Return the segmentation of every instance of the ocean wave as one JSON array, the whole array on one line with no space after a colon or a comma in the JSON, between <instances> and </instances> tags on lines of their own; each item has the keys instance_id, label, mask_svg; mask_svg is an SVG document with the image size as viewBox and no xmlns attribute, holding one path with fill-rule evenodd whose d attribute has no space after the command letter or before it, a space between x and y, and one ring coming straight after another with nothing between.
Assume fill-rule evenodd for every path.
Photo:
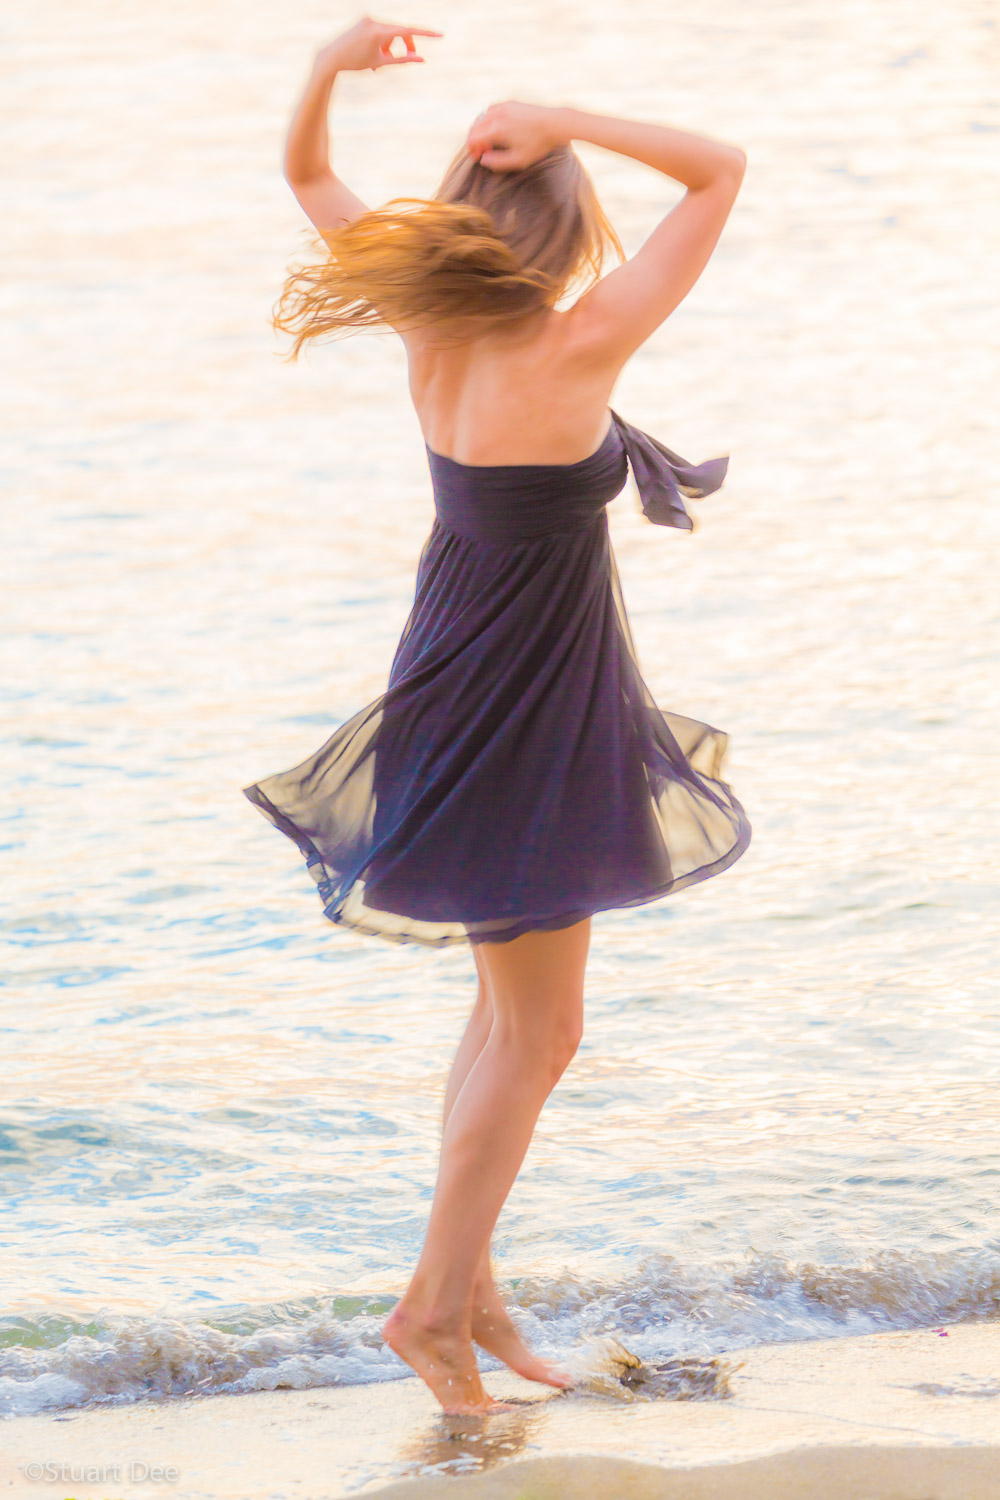
<instances>
[{"instance_id":1,"label":"ocean wave","mask_svg":"<svg viewBox=\"0 0 1000 1500\"><path fill-rule=\"evenodd\" d=\"M749 1249L741 1260L691 1265L663 1253L644 1257L622 1282L573 1275L511 1278L498 1285L519 1332L544 1356L567 1362L583 1347L615 1339L646 1364L678 1357L705 1358L759 1344L862 1334L990 1315L1000 1309L1000 1252L984 1249L915 1254L888 1250L852 1265L796 1263ZM380 1327L396 1299L394 1295L340 1296L216 1311L211 1319L159 1314L140 1316L102 1312L87 1322L48 1314L0 1316L0 1417L195 1395L361 1384L407 1377L410 1370L381 1342ZM480 1354L483 1370L500 1368L498 1360Z\"/></svg>"}]
</instances>

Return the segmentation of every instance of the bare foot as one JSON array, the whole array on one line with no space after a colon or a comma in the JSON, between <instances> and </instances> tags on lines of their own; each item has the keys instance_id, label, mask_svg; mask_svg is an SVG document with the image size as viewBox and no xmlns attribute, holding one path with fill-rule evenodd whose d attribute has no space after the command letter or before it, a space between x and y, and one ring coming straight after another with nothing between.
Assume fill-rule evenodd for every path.
<instances>
[{"instance_id":1,"label":"bare foot","mask_svg":"<svg viewBox=\"0 0 1000 1500\"><path fill-rule=\"evenodd\" d=\"M510 1369L528 1379L546 1383L561 1389L573 1386L573 1378L566 1372L534 1355L524 1343L503 1306L494 1286L484 1287L478 1285L474 1293L471 1328L472 1338L487 1352L502 1360Z\"/></svg>"},{"instance_id":2,"label":"bare foot","mask_svg":"<svg viewBox=\"0 0 1000 1500\"><path fill-rule=\"evenodd\" d=\"M510 1405L491 1399L483 1388L470 1338L451 1329L446 1330L425 1320L416 1309L410 1310L400 1301L380 1329L383 1339L425 1382L442 1405L443 1412L448 1415L504 1411L513 1409Z\"/></svg>"}]
</instances>

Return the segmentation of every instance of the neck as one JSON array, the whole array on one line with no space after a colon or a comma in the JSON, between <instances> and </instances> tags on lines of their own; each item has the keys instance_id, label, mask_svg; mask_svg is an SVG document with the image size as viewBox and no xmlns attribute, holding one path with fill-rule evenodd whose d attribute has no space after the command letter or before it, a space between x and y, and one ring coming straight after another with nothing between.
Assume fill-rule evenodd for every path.
<instances>
[{"instance_id":1,"label":"neck","mask_svg":"<svg viewBox=\"0 0 1000 1500\"><path fill-rule=\"evenodd\" d=\"M492 325L469 326L458 319L442 319L422 329L425 344L431 348L439 344L446 347L458 344L470 345L474 344L484 348L512 346L536 338L554 315L554 309L545 306L519 318L500 321Z\"/></svg>"}]
</instances>

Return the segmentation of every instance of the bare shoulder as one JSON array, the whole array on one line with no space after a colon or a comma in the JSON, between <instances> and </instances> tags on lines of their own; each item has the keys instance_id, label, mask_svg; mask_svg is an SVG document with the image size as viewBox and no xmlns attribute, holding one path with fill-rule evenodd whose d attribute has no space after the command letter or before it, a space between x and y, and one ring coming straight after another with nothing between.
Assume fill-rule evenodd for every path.
<instances>
[{"instance_id":1,"label":"bare shoulder","mask_svg":"<svg viewBox=\"0 0 1000 1500\"><path fill-rule=\"evenodd\" d=\"M738 197L746 160L735 151L732 164L701 188L687 190L678 204L664 217L634 255L602 277L579 298L572 310L571 342L579 357L591 362L605 361L619 369L688 295L707 265Z\"/></svg>"}]
</instances>

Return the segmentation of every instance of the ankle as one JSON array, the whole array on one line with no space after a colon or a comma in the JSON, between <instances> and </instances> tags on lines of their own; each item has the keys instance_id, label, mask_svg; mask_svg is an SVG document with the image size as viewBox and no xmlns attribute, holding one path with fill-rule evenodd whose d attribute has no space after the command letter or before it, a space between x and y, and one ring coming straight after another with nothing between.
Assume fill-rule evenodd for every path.
<instances>
[{"instance_id":1,"label":"ankle","mask_svg":"<svg viewBox=\"0 0 1000 1500\"><path fill-rule=\"evenodd\" d=\"M469 1308L457 1308L452 1304L428 1301L419 1295L406 1292L392 1312L402 1316L410 1326L436 1338L467 1337L471 1316Z\"/></svg>"}]
</instances>

